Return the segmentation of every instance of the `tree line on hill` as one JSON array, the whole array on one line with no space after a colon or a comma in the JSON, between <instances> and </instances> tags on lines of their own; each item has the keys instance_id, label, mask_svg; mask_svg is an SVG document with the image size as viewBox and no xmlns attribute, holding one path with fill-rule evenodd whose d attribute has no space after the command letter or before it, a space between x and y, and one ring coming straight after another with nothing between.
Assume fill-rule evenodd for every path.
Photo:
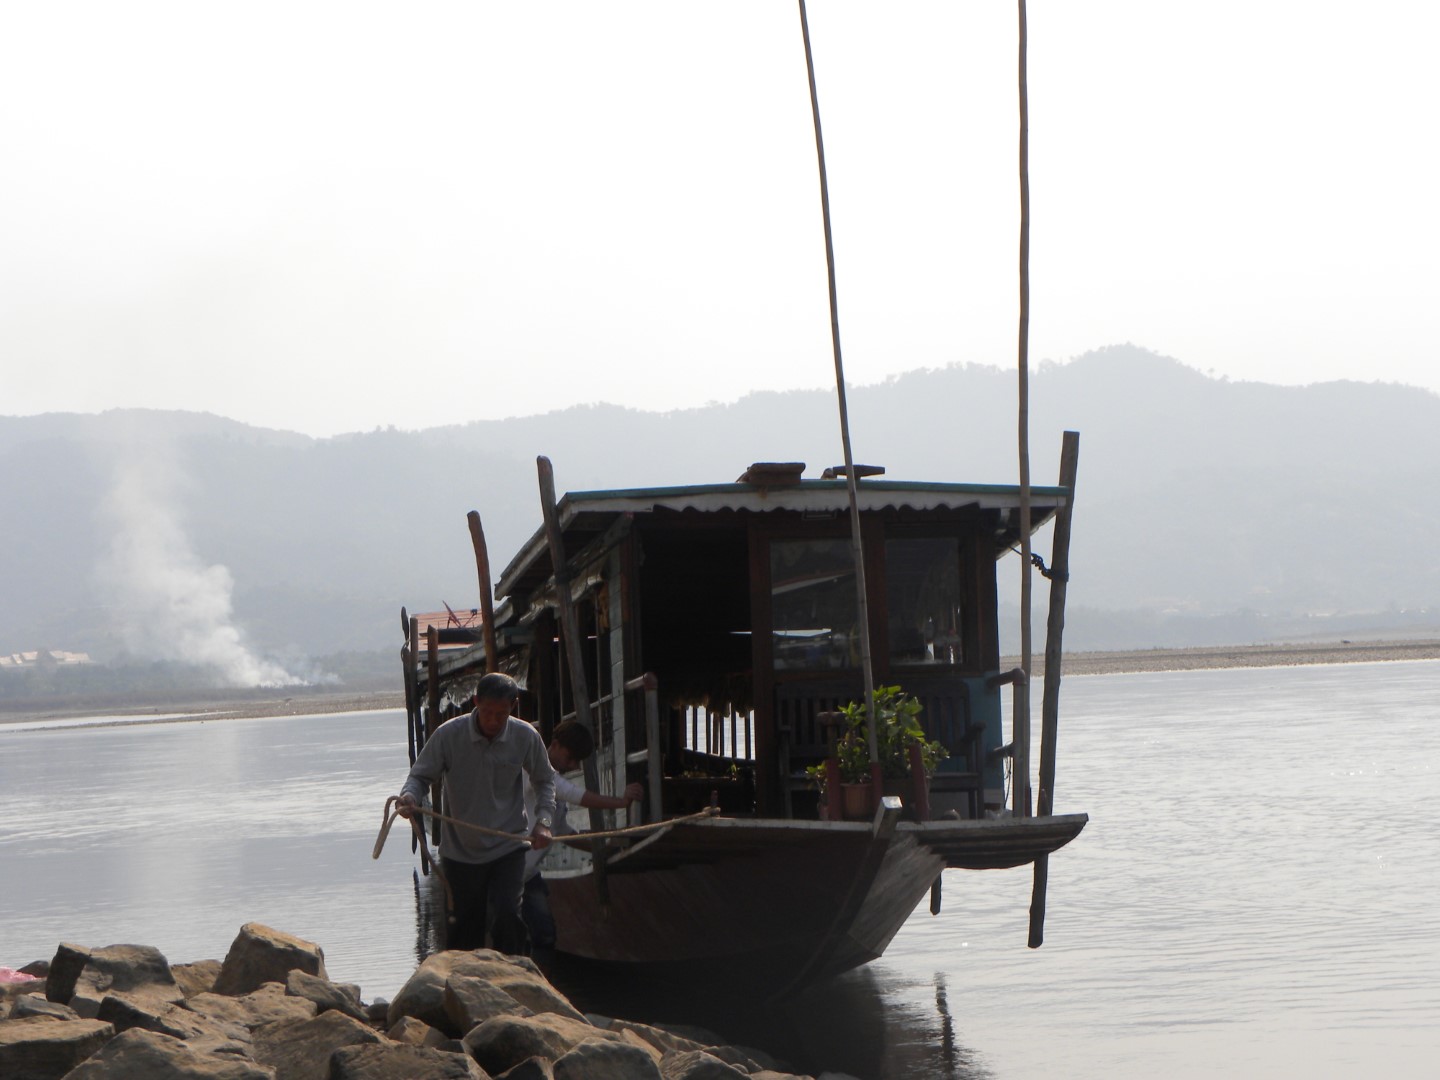
<instances>
[{"instance_id":1,"label":"tree line on hill","mask_svg":"<svg viewBox=\"0 0 1440 1080\"><path fill-rule=\"evenodd\" d=\"M164 661L218 664L245 651L296 672L317 669L316 658L399 648L399 611L474 607L477 587L465 513L480 510L497 570L540 523L534 456L549 455L561 490L731 481L753 461L806 461L810 477L841 459L833 394L818 390L750 394L733 403L658 414L605 405L409 432L390 429L317 439L198 414L120 410L102 414L0 417L0 529L6 566L0 577L0 652L50 647L83 651L112 664ZM1440 505L1440 395L1402 385L1341 382L1289 388L1212 378L1173 360L1129 345L1109 347L1031 374L1031 477L1053 483L1064 428L1081 432L1067 645L1074 649L1209 644L1318 637L1411 635L1440 631ZM1015 483L1015 375L1010 371L971 365L912 373L849 393L855 460L885 466L891 479ZM1002 602L1013 603L1019 571L1012 556L1001 566Z\"/></svg>"}]
</instances>

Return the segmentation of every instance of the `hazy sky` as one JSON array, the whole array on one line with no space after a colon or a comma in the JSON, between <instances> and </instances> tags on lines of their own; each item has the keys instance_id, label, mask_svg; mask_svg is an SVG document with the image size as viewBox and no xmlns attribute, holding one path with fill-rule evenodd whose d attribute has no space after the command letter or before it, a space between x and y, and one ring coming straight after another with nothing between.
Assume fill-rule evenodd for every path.
<instances>
[{"instance_id":1,"label":"hazy sky","mask_svg":"<svg viewBox=\"0 0 1440 1080\"><path fill-rule=\"evenodd\" d=\"M600 399L656 410L731 400L750 390L826 386L832 374L813 138L796 6L787 0L396 3L4 0L0 5L0 415L137 406L201 410L319 435L392 424L406 428L523 414ZM1440 319L1437 8L1416 2L1030 0L1033 363L1129 341L1230 378L1299 383L1338 378L1408 382L1440 391ZM810 15L829 163L847 374L858 384L953 361L1013 365L1017 302L1016 5L998 0L812 2Z\"/></svg>"}]
</instances>

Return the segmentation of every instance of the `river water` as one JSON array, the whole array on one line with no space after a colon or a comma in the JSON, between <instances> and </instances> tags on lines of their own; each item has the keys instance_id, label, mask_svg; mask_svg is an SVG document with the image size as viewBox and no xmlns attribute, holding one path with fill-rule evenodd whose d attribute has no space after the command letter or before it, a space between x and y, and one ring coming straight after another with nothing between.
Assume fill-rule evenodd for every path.
<instances>
[{"instance_id":1,"label":"river water","mask_svg":"<svg viewBox=\"0 0 1440 1080\"><path fill-rule=\"evenodd\" d=\"M766 1048L804 1070L841 1069L863 1078L1105 1078L1435 1076L1440 1050L1440 824L1425 808L1440 803L1440 661L1066 678L1063 694L1056 810L1091 814L1085 833L1051 859L1045 946L1026 949L1030 870L945 873L943 913L915 913L882 960L773 1009L738 1000L681 999L586 969L562 969L554 977L584 1008L646 1020L704 1023L730 1039ZM360 984L367 999L392 995L413 969L426 929L407 836L396 830L379 861L370 858L385 798L400 786L405 763L403 715L388 712L277 719L0 729L0 966L51 957L58 942L155 944L173 962L222 957L242 922L254 920L323 944L331 978Z\"/></svg>"}]
</instances>

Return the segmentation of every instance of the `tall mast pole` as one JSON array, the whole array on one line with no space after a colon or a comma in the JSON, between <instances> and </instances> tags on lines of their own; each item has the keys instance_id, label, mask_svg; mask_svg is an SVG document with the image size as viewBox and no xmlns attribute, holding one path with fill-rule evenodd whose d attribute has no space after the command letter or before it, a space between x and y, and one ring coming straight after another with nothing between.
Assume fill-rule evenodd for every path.
<instances>
[{"instance_id":1,"label":"tall mast pole","mask_svg":"<svg viewBox=\"0 0 1440 1080\"><path fill-rule=\"evenodd\" d=\"M1026 0L1018 0L1019 181L1020 193L1019 295L1018 360L1019 377L1018 394L1019 401L1018 434L1020 495L1021 579L1020 615L1021 665L1025 677L1016 682L1013 689L1014 718L1013 723L1014 747L1013 812L1018 817L1029 816L1031 803L1030 786L1030 721L1029 678L1031 670L1031 597L1032 575L1030 476L1028 437L1028 382L1030 202L1028 160L1028 112Z\"/></svg>"},{"instance_id":2,"label":"tall mast pole","mask_svg":"<svg viewBox=\"0 0 1440 1080\"><path fill-rule=\"evenodd\" d=\"M874 711L874 689L867 593L856 475L852 455L839 326L835 263L827 178L820 114L805 0L798 0L816 144L827 268L832 345L851 523L851 544L855 570L860 657L867 713L869 717L868 740L872 768L877 769L879 760Z\"/></svg>"}]
</instances>

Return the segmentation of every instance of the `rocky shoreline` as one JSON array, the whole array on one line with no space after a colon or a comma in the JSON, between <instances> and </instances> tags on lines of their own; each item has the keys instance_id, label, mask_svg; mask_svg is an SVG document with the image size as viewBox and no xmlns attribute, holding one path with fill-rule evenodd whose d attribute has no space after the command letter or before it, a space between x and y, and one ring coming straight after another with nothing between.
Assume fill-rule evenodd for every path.
<instances>
[{"instance_id":1,"label":"rocky shoreline","mask_svg":"<svg viewBox=\"0 0 1440 1080\"><path fill-rule=\"evenodd\" d=\"M93 949L62 942L52 959L0 972L0 1075L9 1080L485 1080L807 1080L755 1048L732 1045L711 1032L582 1014L550 984L532 960L488 951L436 953L425 960L392 1000L364 1001L359 987L329 981L320 946L252 922L244 925L223 960L171 965L154 947L125 944ZM818 1080L854 1080L830 1071Z\"/></svg>"}]
</instances>

